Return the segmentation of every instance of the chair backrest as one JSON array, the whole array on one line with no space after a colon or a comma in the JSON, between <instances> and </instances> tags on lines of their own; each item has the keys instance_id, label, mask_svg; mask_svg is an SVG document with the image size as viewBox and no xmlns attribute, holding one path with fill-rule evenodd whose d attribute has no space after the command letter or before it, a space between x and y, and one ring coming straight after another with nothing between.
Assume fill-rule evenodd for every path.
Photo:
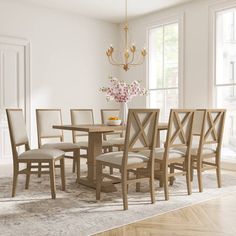
<instances>
[{"instance_id":1,"label":"chair backrest","mask_svg":"<svg viewBox=\"0 0 236 236\"><path fill-rule=\"evenodd\" d=\"M119 109L101 109L101 118L102 124L106 124L106 123L109 118L110 117L115 117L113 116L118 117L119 117L119 111L120 113Z\"/></svg>"},{"instance_id":2,"label":"chair backrest","mask_svg":"<svg viewBox=\"0 0 236 236\"><path fill-rule=\"evenodd\" d=\"M71 124L74 125L89 125L94 124L94 122L93 109L72 109L70 110L71 118ZM84 132L78 131L73 131L72 134L73 142L76 143L77 139L77 137L84 136L88 136L88 134Z\"/></svg>"},{"instance_id":3,"label":"chair backrest","mask_svg":"<svg viewBox=\"0 0 236 236\"><path fill-rule=\"evenodd\" d=\"M186 152L185 154L186 158L190 158L191 145L192 141L192 133L194 116L195 110L191 109L171 109L169 119L167 134L165 146L165 153L164 158L168 160L168 154L170 149L175 148L182 148L182 147L186 148Z\"/></svg>"},{"instance_id":4,"label":"chair backrest","mask_svg":"<svg viewBox=\"0 0 236 236\"><path fill-rule=\"evenodd\" d=\"M203 121L200 138L199 149L199 154L201 154L204 147L204 146L209 145L216 145L216 151L219 152L221 151L223 136L224 127L226 111L225 109L203 109L198 111L204 111Z\"/></svg>"},{"instance_id":5,"label":"chair backrest","mask_svg":"<svg viewBox=\"0 0 236 236\"><path fill-rule=\"evenodd\" d=\"M29 150L30 149L29 144L24 117L22 109L6 109L8 123L10 136L11 143L13 156L13 160L16 160L17 156L18 158L17 147L19 146L25 145L25 150Z\"/></svg>"},{"instance_id":6,"label":"chair backrest","mask_svg":"<svg viewBox=\"0 0 236 236\"><path fill-rule=\"evenodd\" d=\"M127 164L128 156L128 152L133 152L145 150L151 150L150 159L152 163L154 158L153 153L155 148L156 142L157 127L158 123L159 116L160 110L158 109L129 109L128 116L128 120L126 130L124 150L123 165L124 169Z\"/></svg>"},{"instance_id":7,"label":"chair backrest","mask_svg":"<svg viewBox=\"0 0 236 236\"><path fill-rule=\"evenodd\" d=\"M36 109L37 132L38 136L38 145L40 148L43 143L43 140L48 139L58 139L62 142L63 140L64 142L63 131L58 129L53 129L52 125L62 125L62 120L61 109Z\"/></svg>"}]
</instances>

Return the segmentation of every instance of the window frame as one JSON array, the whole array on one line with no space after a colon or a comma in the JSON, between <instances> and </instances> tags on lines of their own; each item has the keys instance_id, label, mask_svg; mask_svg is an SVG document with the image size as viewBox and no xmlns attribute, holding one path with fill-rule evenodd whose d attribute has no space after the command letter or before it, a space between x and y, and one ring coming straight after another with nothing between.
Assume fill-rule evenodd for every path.
<instances>
[{"instance_id":1,"label":"window frame","mask_svg":"<svg viewBox=\"0 0 236 236\"><path fill-rule=\"evenodd\" d=\"M148 53L149 52L150 47L149 43L150 37L149 38L150 32L150 31L156 28L175 23L178 23L178 47L179 51L178 60L178 87L151 89L149 87L149 70L150 60L149 53L148 55L146 66L146 84L148 91L160 91L164 90L167 91L173 89L178 89L178 108L183 107L185 106L184 85L184 14L180 14L182 15L176 15L169 17L165 18L161 18L147 28L146 36L146 40L148 49ZM150 108L150 96L149 94L146 98L146 106Z\"/></svg>"},{"instance_id":2,"label":"window frame","mask_svg":"<svg viewBox=\"0 0 236 236\"><path fill-rule=\"evenodd\" d=\"M217 13L224 11L226 11L236 7L236 3L233 1L228 1L230 2L213 5L209 9L209 18L208 23L209 21L209 39L208 44L209 50L208 54L209 60L209 73L208 71L209 79L208 88L209 94L208 101L209 107L216 107L217 105L217 88L220 87L228 87L236 85L236 83L231 83L217 84L216 77L216 65L217 57L216 59L217 45Z\"/></svg>"}]
</instances>

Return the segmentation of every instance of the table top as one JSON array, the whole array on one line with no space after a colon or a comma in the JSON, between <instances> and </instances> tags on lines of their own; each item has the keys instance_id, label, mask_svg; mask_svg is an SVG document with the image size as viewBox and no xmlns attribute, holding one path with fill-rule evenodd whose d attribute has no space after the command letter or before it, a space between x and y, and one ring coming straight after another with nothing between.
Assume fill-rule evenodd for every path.
<instances>
[{"instance_id":1,"label":"table top","mask_svg":"<svg viewBox=\"0 0 236 236\"><path fill-rule=\"evenodd\" d=\"M126 128L126 126L120 126L122 125L116 126L112 126L100 124L96 124L92 125L91 124L87 125L53 125L53 128L56 129L68 130L77 131L82 131L90 133L107 133L117 131L125 130ZM168 124L166 123L159 123L158 126L158 130L167 130L168 126Z\"/></svg>"}]
</instances>

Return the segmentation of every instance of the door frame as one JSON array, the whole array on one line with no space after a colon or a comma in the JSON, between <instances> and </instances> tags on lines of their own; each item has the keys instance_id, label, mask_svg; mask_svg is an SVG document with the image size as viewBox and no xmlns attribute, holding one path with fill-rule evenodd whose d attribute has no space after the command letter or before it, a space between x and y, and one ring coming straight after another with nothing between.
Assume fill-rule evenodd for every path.
<instances>
[{"instance_id":1,"label":"door frame","mask_svg":"<svg viewBox=\"0 0 236 236\"><path fill-rule=\"evenodd\" d=\"M24 58L25 74L24 78L25 94L24 93L25 99L24 103L25 110L24 112L26 125L27 129L27 132L29 136L29 143L31 140L31 93L31 73L30 66L31 68L30 57L30 41L26 39L22 38L8 36L4 36L0 35L0 44L14 45L19 46L23 46L24 48L24 53L25 57Z\"/></svg>"}]
</instances>

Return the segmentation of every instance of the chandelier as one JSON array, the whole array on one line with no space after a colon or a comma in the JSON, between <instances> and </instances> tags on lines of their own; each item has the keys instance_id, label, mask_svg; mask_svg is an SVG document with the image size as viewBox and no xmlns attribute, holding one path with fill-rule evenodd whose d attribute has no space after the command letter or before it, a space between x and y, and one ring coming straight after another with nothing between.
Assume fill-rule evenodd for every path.
<instances>
[{"instance_id":1,"label":"chandelier","mask_svg":"<svg viewBox=\"0 0 236 236\"><path fill-rule=\"evenodd\" d=\"M128 24L127 4L127 0L125 0L125 18L124 31L125 45L124 49L122 53L122 59L120 63L117 59L116 61L113 56L114 50L113 46L111 45L106 52L107 58L108 56L109 61L112 65L121 66L122 66L125 71L128 71L131 66L134 66L141 65L144 61L147 54L146 50L144 47L141 51L138 58L136 58L136 56L137 50L135 44L129 45L128 40L128 33L129 29Z\"/></svg>"}]
</instances>

